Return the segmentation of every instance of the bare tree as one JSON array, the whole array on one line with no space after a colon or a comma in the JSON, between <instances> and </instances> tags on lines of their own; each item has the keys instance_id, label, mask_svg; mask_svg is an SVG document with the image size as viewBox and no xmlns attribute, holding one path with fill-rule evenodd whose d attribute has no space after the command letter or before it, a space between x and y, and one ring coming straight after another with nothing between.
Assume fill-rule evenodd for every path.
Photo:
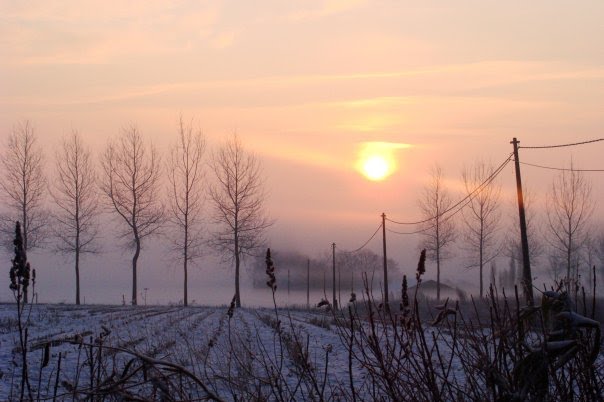
<instances>
[{"instance_id":1,"label":"bare tree","mask_svg":"<svg viewBox=\"0 0 604 402\"><path fill-rule=\"evenodd\" d=\"M572 277L571 266L578 266L579 251L586 241L588 233L588 223L593 211L593 202L591 196L591 184L585 178L582 172L574 170L572 161L569 169L562 171L553 182L546 200L546 208L549 231L549 242L554 250L564 255L566 268L566 280L577 279Z\"/></svg>"},{"instance_id":2,"label":"bare tree","mask_svg":"<svg viewBox=\"0 0 604 402\"><path fill-rule=\"evenodd\" d=\"M143 240L153 235L157 234L164 222L164 208L159 197L160 191L160 160L154 147L149 144L145 144L138 129L133 125L123 130L122 136L116 140L109 142L101 159L104 174L101 184L102 191L108 198L110 207L116 214L123 227L118 234L121 239L127 239L127 246L135 250L132 259L132 304L137 305L137 264L141 252Z\"/></svg>"},{"instance_id":3,"label":"bare tree","mask_svg":"<svg viewBox=\"0 0 604 402\"><path fill-rule=\"evenodd\" d=\"M448 252L448 248L455 240L455 225L451 216L444 216L444 213L452 207L453 202L444 186L444 182L442 170L439 166L435 166L431 172L431 181L424 189L422 198L418 201L422 217L426 221L422 226L422 234L423 238L420 244L420 248L426 249L427 258L437 263L437 299L440 300L440 285L441 263L451 255Z\"/></svg>"},{"instance_id":4,"label":"bare tree","mask_svg":"<svg viewBox=\"0 0 604 402\"><path fill-rule=\"evenodd\" d=\"M80 135L77 131L73 131L70 136L63 138L62 143L55 156L55 175L50 192L56 206L56 212L53 214L56 222L54 231L58 241L56 251L65 254L73 254L74 258L76 281L76 304L80 305L80 260L82 255L88 253L94 253L98 251L95 242L98 236L98 212L99 214L96 174L90 151L83 143Z\"/></svg>"},{"instance_id":5,"label":"bare tree","mask_svg":"<svg viewBox=\"0 0 604 402\"><path fill-rule=\"evenodd\" d=\"M580 259L581 261L581 266L585 266L588 279L592 273L592 267L596 267L601 259L600 255L601 253L601 234L598 234L598 228L595 224L591 224L587 230L587 235L584 244Z\"/></svg>"},{"instance_id":6,"label":"bare tree","mask_svg":"<svg viewBox=\"0 0 604 402\"><path fill-rule=\"evenodd\" d=\"M266 197L260 163L256 156L245 151L238 137L235 134L224 142L212 157L211 167L215 175L215 182L209 188L209 196L213 209L213 220L218 226L210 243L216 250L225 256L233 258L235 265L235 301L237 307L241 307L240 288L240 267L242 256L251 254L265 243L265 232L273 223L266 215L264 207Z\"/></svg>"},{"instance_id":7,"label":"bare tree","mask_svg":"<svg viewBox=\"0 0 604 402\"><path fill-rule=\"evenodd\" d=\"M484 297L484 285L483 281L484 267L492 261L499 255L501 248L498 243L497 235L501 214L499 210L499 201L502 187L493 181L489 181L494 173L493 165L488 165L484 162L478 160L473 167L464 169L462 176L465 192L470 198L468 205L462 211L462 219L465 225L464 237L466 248L470 256L470 268L479 267L480 289L480 297Z\"/></svg>"},{"instance_id":8,"label":"bare tree","mask_svg":"<svg viewBox=\"0 0 604 402\"><path fill-rule=\"evenodd\" d=\"M192 123L185 125L181 116L179 124L179 134L177 142L172 148L167 166L170 189L169 210L170 216L169 220L179 233L173 240L174 250L183 261L184 285L183 301L184 305L188 306L188 265L201 256L203 243L202 220L204 174L202 164L203 157L205 150L205 140L200 130L193 130Z\"/></svg>"},{"instance_id":9,"label":"bare tree","mask_svg":"<svg viewBox=\"0 0 604 402\"><path fill-rule=\"evenodd\" d=\"M46 186L46 177L44 173L44 160L42 150L38 145L36 136L33 127L29 121L25 121L16 126L8 138L7 145L3 154L1 163L4 171L0 178L0 185L4 191L6 198L6 203L10 210L3 218L3 231L9 236L14 235L15 221L20 220L23 236L23 248L25 252L40 246L43 242L48 221L48 211L44 210L44 202ZM12 249L12 240L8 244Z\"/></svg>"},{"instance_id":10,"label":"bare tree","mask_svg":"<svg viewBox=\"0 0 604 402\"><path fill-rule=\"evenodd\" d=\"M25 121L14 127L9 137L1 161L4 171L0 178L0 185L4 192L8 211L2 215L1 222L7 248L12 248L12 237L16 221L21 221L23 250L27 255L28 251L41 246L45 239L49 220L49 213L44 208L46 182L42 149L38 146L33 127L29 121ZM24 292L24 302L28 301L27 288Z\"/></svg>"},{"instance_id":11,"label":"bare tree","mask_svg":"<svg viewBox=\"0 0 604 402\"><path fill-rule=\"evenodd\" d=\"M601 222L591 233L593 252L595 255L595 259L597 263L600 273L599 276L601 281L604 276L604 229Z\"/></svg>"},{"instance_id":12,"label":"bare tree","mask_svg":"<svg viewBox=\"0 0 604 402\"><path fill-rule=\"evenodd\" d=\"M362 275L366 274L372 284L376 272L380 273L383 263L380 256L368 249L363 249L355 252L339 251L337 255L338 266L342 267L345 272L349 274L351 278L356 278L357 286L363 286ZM390 260L388 260L388 264L390 264Z\"/></svg>"}]
</instances>

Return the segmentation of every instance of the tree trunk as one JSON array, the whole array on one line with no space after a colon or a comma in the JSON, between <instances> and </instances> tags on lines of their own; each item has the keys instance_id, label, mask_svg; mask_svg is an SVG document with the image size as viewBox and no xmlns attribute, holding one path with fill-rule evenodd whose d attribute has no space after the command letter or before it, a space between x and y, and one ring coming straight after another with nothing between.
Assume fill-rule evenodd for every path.
<instances>
[{"instance_id":1,"label":"tree trunk","mask_svg":"<svg viewBox=\"0 0 604 402\"><path fill-rule=\"evenodd\" d=\"M440 257L440 248L437 248L437 292L437 301L440 301Z\"/></svg>"},{"instance_id":2,"label":"tree trunk","mask_svg":"<svg viewBox=\"0 0 604 402\"><path fill-rule=\"evenodd\" d=\"M239 308L241 307L240 290L240 256L239 243L238 234L236 231L234 240L235 240L234 244L235 250L235 291L236 307Z\"/></svg>"},{"instance_id":3,"label":"tree trunk","mask_svg":"<svg viewBox=\"0 0 604 402\"><path fill-rule=\"evenodd\" d=\"M568 226L567 230L568 236L567 251L567 273L566 277L567 281L570 281L571 277L571 265L572 243L572 224L571 219L568 219Z\"/></svg>"},{"instance_id":4,"label":"tree trunk","mask_svg":"<svg viewBox=\"0 0 604 402\"><path fill-rule=\"evenodd\" d=\"M135 253L132 260L132 273L133 277L132 282L132 302L131 300L132 305L137 305L137 264L140 253L141 246L140 243L140 239L136 235L135 242Z\"/></svg>"},{"instance_id":5,"label":"tree trunk","mask_svg":"<svg viewBox=\"0 0 604 402\"><path fill-rule=\"evenodd\" d=\"M184 287L183 304L185 307L188 306L188 252L189 218L188 212L189 210L189 193L188 195L189 184L188 175L187 178L187 188L185 204L184 225L184 240L183 255L184 259L183 263L184 277Z\"/></svg>"},{"instance_id":6,"label":"tree trunk","mask_svg":"<svg viewBox=\"0 0 604 402\"><path fill-rule=\"evenodd\" d=\"M436 251L437 273L437 301L440 301L440 246L441 248L440 239L440 229L439 225L440 223L440 219L437 214L441 213L437 207L436 229Z\"/></svg>"},{"instance_id":7,"label":"tree trunk","mask_svg":"<svg viewBox=\"0 0 604 402\"><path fill-rule=\"evenodd\" d=\"M27 227L28 223L26 209L25 211L25 206L23 206L22 213L22 221L23 225L22 226L23 249L25 256L26 261L27 259L27 254L28 248L27 250L28 242L28 231ZM25 288L23 294L23 303L26 304L28 303L28 290L29 289Z\"/></svg>"},{"instance_id":8,"label":"tree trunk","mask_svg":"<svg viewBox=\"0 0 604 402\"><path fill-rule=\"evenodd\" d=\"M482 298L484 294L483 293L483 268L484 262L483 262L484 240L484 218L482 218L482 207L481 209L480 234L479 243L479 257L480 291L480 297Z\"/></svg>"},{"instance_id":9,"label":"tree trunk","mask_svg":"<svg viewBox=\"0 0 604 402\"><path fill-rule=\"evenodd\" d=\"M80 274L79 270L80 250L80 233L79 220L80 219L76 218L76 233L75 256L75 263L76 285L76 305L80 305ZM79 210L76 205L76 216L79 216Z\"/></svg>"},{"instance_id":10,"label":"tree trunk","mask_svg":"<svg viewBox=\"0 0 604 402\"><path fill-rule=\"evenodd\" d=\"M187 249L185 246L184 258L184 262L183 266L184 270L184 296L183 303L185 307L188 306L188 262Z\"/></svg>"},{"instance_id":11,"label":"tree trunk","mask_svg":"<svg viewBox=\"0 0 604 402\"><path fill-rule=\"evenodd\" d=\"M484 295L483 290L483 254L482 245L480 248L480 265L479 269L480 279L480 296L482 299Z\"/></svg>"},{"instance_id":12,"label":"tree trunk","mask_svg":"<svg viewBox=\"0 0 604 402\"><path fill-rule=\"evenodd\" d=\"M75 254L75 264L76 284L76 305L80 305L80 277L79 266L80 252L79 247L76 247Z\"/></svg>"}]
</instances>

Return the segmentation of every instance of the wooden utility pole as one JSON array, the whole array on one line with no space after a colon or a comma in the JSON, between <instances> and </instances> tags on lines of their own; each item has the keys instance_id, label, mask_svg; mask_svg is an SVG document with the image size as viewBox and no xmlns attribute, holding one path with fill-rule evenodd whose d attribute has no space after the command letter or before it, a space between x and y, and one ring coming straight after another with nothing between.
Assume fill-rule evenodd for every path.
<instances>
[{"instance_id":1,"label":"wooden utility pole","mask_svg":"<svg viewBox=\"0 0 604 402\"><path fill-rule=\"evenodd\" d=\"M337 307L336 290L336 269L335 254L335 250L336 244L332 242L332 286L333 306L334 310L337 310L338 306Z\"/></svg>"},{"instance_id":2,"label":"wooden utility pole","mask_svg":"<svg viewBox=\"0 0 604 402\"><path fill-rule=\"evenodd\" d=\"M514 137L512 142L514 155L518 202L520 225L521 240L523 259L523 277L522 281L524 293L527 305L532 306L534 303L533 299L532 278L528 242L526 219L524 206L522 186L520 170L520 165L518 153L518 147L519 141Z\"/></svg>"},{"instance_id":3,"label":"wooden utility pole","mask_svg":"<svg viewBox=\"0 0 604 402\"><path fill-rule=\"evenodd\" d=\"M390 311L389 305L388 288L388 279L387 260L386 233L385 220L386 216L385 213L382 213L382 222L383 244L383 257L384 279L384 298L383 302L386 313Z\"/></svg>"},{"instance_id":4,"label":"wooden utility pole","mask_svg":"<svg viewBox=\"0 0 604 402\"><path fill-rule=\"evenodd\" d=\"M310 259L308 259L307 262L307 309L310 309L309 292L310 294Z\"/></svg>"},{"instance_id":5,"label":"wooden utility pole","mask_svg":"<svg viewBox=\"0 0 604 402\"><path fill-rule=\"evenodd\" d=\"M324 267L323 269L323 292L325 299L326 297L326 272Z\"/></svg>"},{"instance_id":6,"label":"wooden utility pole","mask_svg":"<svg viewBox=\"0 0 604 402\"><path fill-rule=\"evenodd\" d=\"M337 267L338 275L338 304L341 305L341 266L339 266Z\"/></svg>"}]
</instances>

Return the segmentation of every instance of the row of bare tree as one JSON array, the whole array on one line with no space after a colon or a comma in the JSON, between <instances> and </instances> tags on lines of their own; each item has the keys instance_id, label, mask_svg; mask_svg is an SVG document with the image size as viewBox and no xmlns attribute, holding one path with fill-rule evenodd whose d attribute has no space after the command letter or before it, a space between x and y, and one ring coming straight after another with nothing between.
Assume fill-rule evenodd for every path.
<instances>
[{"instance_id":1,"label":"row of bare tree","mask_svg":"<svg viewBox=\"0 0 604 402\"><path fill-rule=\"evenodd\" d=\"M16 126L9 136L1 161L5 173L0 179L0 185L6 198L6 210L2 215L3 232L12 235L15 220L22 222L24 251L49 246L55 251L74 256L76 282L76 304L80 304L80 267L82 255L100 251L99 220L101 213L110 212L118 223L116 235L132 252L132 304L137 305L137 266L143 245L149 238L169 231L172 250L182 263L184 277L183 304L188 305L188 266L201 256L206 244L235 262L235 291L237 306L241 305L239 286L241 255L251 253L264 243L264 232L272 223L264 211L265 192L260 162L254 155L246 151L236 134L232 135L206 159L206 142L201 130L194 128L193 123L186 123L180 118L177 137L164 163L151 143L145 140L136 126L131 125L121 131L121 135L109 141L99 158L100 170L81 134L75 131L63 139L54 157L55 172L51 179L46 174L45 158L31 123L26 121ZM211 205L208 212L213 232L204 226L204 206L206 198ZM166 184L168 197L161 197ZM210 178L206 177L207 168L214 175ZM169 180L161 181L165 173Z\"/></svg>"},{"instance_id":2,"label":"row of bare tree","mask_svg":"<svg viewBox=\"0 0 604 402\"><path fill-rule=\"evenodd\" d=\"M498 173L492 165L480 161L462 171L463 195L468 200L457 207L446 185L442 169L436 165L431 172L431 179L418 202L423 220L419 231L423 238L419 246L426 249L428 258L437 264L437 297L440 298L440 274L442 262L452 256L451 246L459 240L467 258L467 268L479 268L480 297L485 295L484 277L487 266L504 252L512 259L513 266L522 263L518 216L512 217L513 226L504 229L501 211L501 185L494 179ZM604 232L597 233L597 227L591 221L595 205L592 196L592 185L582 171L574 168L571 161L570 167L562 170L553 180L546 196L544 225L539 225L531 191L525 198L530 256L533 261L542 257L547 248L549 252L550 271L557 280L562 279L576 286L580 279L580 266L592 267L596 262L604 266ZM495 272L491 272L491 283L496 278ZM461 219L455 217L459 211ZM506 233L501 235L503 229Z\"/></svg>"},{"instance_id":3,"label":"row of bare tree","mask_svg":"<svg viewBox=\"0 0 604 402\"><path fill-rule=\"evenodd\" d=\"M98 252L99 248L99 214L110 211L119 223L117 237L132 249L132 304L137 304L137 267L143 243L149 238L170 229L171 248L183 265L183 304L188 305L188 266L200 257L206 244L235 262L235 305L241 306L239 279L242 255L252 253L265 243L264 232L272 223L264 211L265 193L260 163L254 155L246 152L236 135L231 136L206 159L206 143L201 131L181 118L178 127L178 135L164 164L155 148L145 140L135 125L123 129L120 136L108 142L99 159L100 169L77 130L64 138L54 157L55 171L51 181L47 181L44 156L30 122L26 121L16 126L9 136L1 161L4 171L0 184L5 196L6 209L1 221L8 240L12 235L15 220L22 221L24 251L41 246L53 237L52 246L56 251L74 256L76 283L76 303L80 304L80 262L82 254ZM468 201L456 207L447 188L441 167L435 167L419 201L420 210L424 218L419 230L422 236L420 248L426 248L428 257L437 264L437 297L440 298L441 263L452 255L451 246L459 239L466 256L468 268L478 268L481 297L485 291L485 268L505 251L513 259L520 259L518 225L514 224L502 237L501 187L494 179L498 170L482 161L462 171L463 189ZM546 223L542 229L537 224L531 196L526 199L530 253L533 260L542 256L547 244L550 249L550 265L557 277L560 270L567 271L563 279L578 284L581 264L591 266L597 261L604 263L604 235L597 236L590 220L594 208L590 182L571 164L570 168L562 171L553 181L546 199ZM207 214L214 230L211 234L203 224ZM162 197L162 188L168 186L168 197ZM203 211L206 198L210 204L209 212ZM461 225L457 224L456 213L461 212ZM207 167L213 176L206 177ZM52 202L49 209L47 194ZM164 173L168 180L162 181Z\"/></svg>"}]
</instances>

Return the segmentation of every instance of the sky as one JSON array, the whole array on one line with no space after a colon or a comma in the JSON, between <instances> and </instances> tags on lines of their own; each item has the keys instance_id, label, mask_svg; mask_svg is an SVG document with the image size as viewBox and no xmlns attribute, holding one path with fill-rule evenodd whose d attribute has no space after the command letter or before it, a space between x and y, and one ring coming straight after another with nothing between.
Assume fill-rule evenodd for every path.
<instances>
[{"instance_id":1,"label":"sky","mask_svg":"<svg viewBox=\"0 0 604 402\"><path fill-rule=\"evenodd\" d=\"M419 219L418 199L433 165L441 165L454 198L462 194L461 171L479 159L498 165L509 155L513 136L526 146L557 144L603 137L604 115L604 4L600 1L338 1L76 1L0 1L0 135L6 137L19 122L30 120L47 155L48 171L52 176L52 151L63 136L75 128L97 153L128 124L134 124L164 155L176 138L178 118L193 119L206 135L210 149L236 131L247 149L262 160L268 193L267 210L276 221L269 234L270 246L279 249L294 249L314 255L328 251L333 241L342 249L354 249L366 242L379 224L382 211L395 220L406 221ZM107 253L89 259L89 278L84 286L95 302L111 302L129 290L128 255L107 239ZM520 160L559 168L571 162L583 169L601 169L602 144L556 150L521 150ZM179 288L179 270L168 260L154 257L152 252L145 258L139 288L155 289L155 301L178 301L178 293L158 289ZM73 280L69 261L40 251L36 258L47 278L41 293L50 301L71 300L63 284ZM393 171L385 180L373 181L359 173L359 157L375 146L387 157ZM412 273L417 260L418 237L389 235L389 254ZM551 171L525 167L522 180L542 201L555 174ZM229 284L231 271L207 262L192 279L200 284L209 277ZM499 176L505 207L513 211L514 174L511 164ZM451 261L443 279L452 281L461 276L474 285L476 277L460 268L460 262ZM598 199L604 190L593 174L594 197ZM381 252L376 238L366 247ZM7 290L1 289L0 300L9 298ZM597 205L595 219L602 215Z\"/></svg>"}]
</instances>

